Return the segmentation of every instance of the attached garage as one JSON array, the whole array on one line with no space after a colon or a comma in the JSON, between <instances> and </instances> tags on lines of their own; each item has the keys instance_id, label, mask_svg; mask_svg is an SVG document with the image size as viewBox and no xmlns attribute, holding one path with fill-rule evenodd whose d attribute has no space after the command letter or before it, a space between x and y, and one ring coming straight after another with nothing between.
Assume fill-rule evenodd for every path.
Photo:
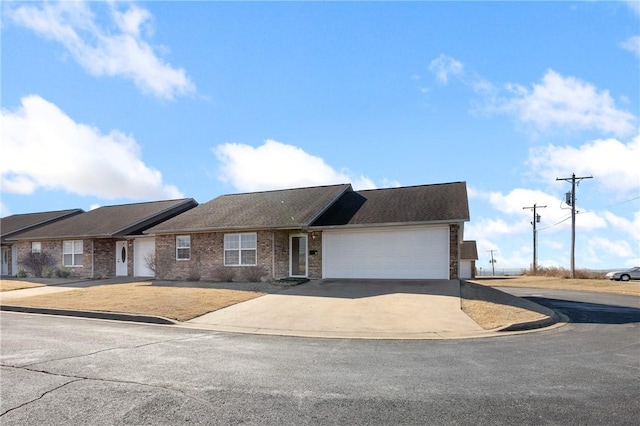
<instances>
[{"instance_id":1,"label":"attached garage","mask_svg":"<svg viewBox=\"0 0 640 426\"><path fill-rule=\"evenodd\" d=\"M323 242L323 278L405 279L449 279L449 226L400 227L391 227L352 229L325 229L322 234Z\"/></svg>"},{"instance_id":2,"label":"attached garage","mask_svg":"<svg viewBox=\"0 0 640 426\"><path fill-rule=\"evenodd\" d=\"M134 241L134 276L145 277L153 277L155 272L148 268L146 259L151 256L155 256L155 238L136 238Z\"/></svg>"}]
</instances>

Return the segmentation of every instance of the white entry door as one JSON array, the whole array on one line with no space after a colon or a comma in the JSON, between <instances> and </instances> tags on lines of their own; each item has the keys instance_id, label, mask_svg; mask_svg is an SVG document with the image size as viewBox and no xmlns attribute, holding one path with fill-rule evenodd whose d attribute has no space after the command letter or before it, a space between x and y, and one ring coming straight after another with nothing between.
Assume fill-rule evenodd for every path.
<instances>
[{"instance_id":1,"label":"white entry door","mask_svg":"<svg viewBox=\"0 0 640 426\"><path fill-rule=\"evenodd\" d=\"M2 261L1 272L2 275L8 275L8 259L9 251L8 247L2 247L1 250Z\"/></svg>"},{"instance_id":2,"label":"white entry door","mask_svg":"<svg viewBox=\"0 0 640 426\"><path fill-rule=\"evenodd\" d=\"M290 277L308 277L308 262L307 239L307 234L302 234L298 235L290 235Z\"/></svg>"},{"instance_id":3,"label":"white entry door","mask_svg":"<svg viewBox=\"0 0 640 426\"><path fill-rule=\"evenodd\" d=\"M116 241L116 254L115 252L116 259L116 276L128 276L128 265L127 261L128 257L127 246L127 241Z\"/></svg>"}]
</instances>

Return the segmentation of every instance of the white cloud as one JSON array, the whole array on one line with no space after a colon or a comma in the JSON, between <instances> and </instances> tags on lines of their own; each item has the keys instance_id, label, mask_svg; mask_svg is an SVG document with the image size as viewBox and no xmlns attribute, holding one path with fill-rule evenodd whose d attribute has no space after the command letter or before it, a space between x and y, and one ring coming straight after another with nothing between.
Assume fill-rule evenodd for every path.
<instances>
[{"instance_id":1,"label":"white cloud","mask_svg":"<svg viewBox=\"0 0 640 426\"><path fill-rule=\"evenodd\" d=\"M640 16L640 1L636 0L625 0L625 2L628 6L636 15Z\"/></svg>"},{"instance_id":2,"label":"white cloud","mask_svg":"<svg viewBox=\"0 0 640 426\"><path fill-rule=\"evenodd\" d=\"M355 189L371 189L377 187L372 180L364 176L355 176L347 170L338 171L330 166L321 158L310 154L298 147L271 140L267 140L264 144L258 147L236 143L226 143L213 148L213 152L221 164L219 177L222 181L231 183L238 191L255 191L345 183L352 183Z\"/></svg>"},{"instance_id":3,"label":"white cloud","mask_svg":"<svg viewBox=\"0 0 640 426\"><path fill-rule=\"evenodd\" d=\"M627 193L634 190L636 194L640 187L640 168L637 163L640 156L640 135L636 135L628 144L615 139L598 139L578 147L549 145L530 149L528 163L534 172L547 181L552 181L559 177L566 177L574 173L578 176L584 176L593 175L597 184L613 193Z\"/></svg>"},{"instance_id":4,"label":"white cloud","mask_svg":"<svg viewBox=\"0 0 640 426\"><path fill-rule=\"evenodd\" d=\"M626 240L619 240L613 241L609 239L601 237L594 237L589 239L586 245L586 258L592 266L592 268L602 267L603 263L602 259L610 255L620 258L628 259L634 255L631 245Z\"/></svg>"},{"instance_id":5,"label":"white cloud","mask_svg":"<svg viewBox=\"0 0 640 426\"><path fill-rule=\"evenodd\" d=\"M593 85L573 77L565 77L552 70L548 70L544 76L541 83L536 84L530 89L518 84L507 85L510 97L497 102L494 106L495 110L514 114L522 122L533 126L536 131L544 131L558 127L566 129L591 130L596 130L617 135L628 135L637 130L635 116L628 112L617 108L614 100L607 90L600 91Z\"/></svg>"},{"instance_id":6,"label":"white cloud","mask_svg":"<svg viewBox=\"0 0 640 426\"><path fill-rule=\"evenodd\" d=\"M633 36L621 43L621 47L626 50L630 51L636 55L636 57L640 58L640 36ZM637 3L640 4L640 2Z\"/></svg>"},{"instance_id":7,"label":"white cloud","mask_svg":"<svg viewBox=\"0 0 640 426\"><path fill-rule=\"evenodd\" d=\"M616 215L610 212L605 212L604 216L607 222L615 229L619 231L623 234L640 242L640 212L636 211L633 215L634 215L633 220L629 220L625 218Z\"/></svg>"},{"instance_id":8,"label":"white cloud","mask_svg":"<svg viewBox=\"0 0 640 426\"><path fill-rule=\"evenodd\" d=\"M94 76L119 76L133 81L140 90L164 99L172 99L177 96L195 93L195 86L182 68L175 68L158 57L156 51L141 35L140 29L151 19L151 14L146 10L131 4L124 12L118 11L119 3L109 2L110 19L114 21L117 31L110 31L105 24L103 29L89 6L83 2L59 2L57 3L46 3L41 6L23 5L7 11L15 23L30 29L43 37L61 43L84 69Z\"/></svg>"},{"instance_id":9,"label":"white cloud","mask_svg":"<svg viewBox=\"0 0 640 426\"><path fill-rule=\"evenodd\" d=\"M10 210L5 204L0 201L0 217L6 217L11 215L11 211Z\"/></svg>"},{"instance_id":10,"label":"white cloud","mask_svg":"<svg viewBox=\"0 0 640 426\"><path fill-rule=\"evenodd\" d=\"M439 57L431 61L429 66L429 70L433 73L440 82L446 84L448 81L450 75L459 76L463 74L464 70L464 65L459 61L451 57L444 55L440 55Z\"/></svg>"},{"instance_id":11,"label":"white cloud","mask_svg":"<svg viewBox=\"0 0 640 426\"><path fill-rule=\"evenodd\" d=\"M115 130L105 135L95 128L75 122L55 105L36 95L22 98L22 106L15 111L2 110L1 116L2 132L2 155L0 159L0 170L3 192L25 194L33 193L37 188L52 189L61 189L81 195L90 195L108 199L123 198L140 199L179 198L183 196L176 187L163 184L160 172L144 164L140 157L140 149L133 138Z\"/></svg>"}]
</instances>

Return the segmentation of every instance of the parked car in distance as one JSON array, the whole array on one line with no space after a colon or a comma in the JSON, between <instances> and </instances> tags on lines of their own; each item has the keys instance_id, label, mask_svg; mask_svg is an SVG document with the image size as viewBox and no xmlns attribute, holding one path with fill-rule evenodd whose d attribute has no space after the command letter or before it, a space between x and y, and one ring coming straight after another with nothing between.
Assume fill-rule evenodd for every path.
<instances>
[{"instance_id":1,"label":"parked car in distance","mask_svg":"<svg viewBox=\"0 0 640 426\"><path fill-rule=\"evenodd\" d=\"M610 272L606 274L606 278L612 280L625 281L629 281L630 279L639 280L640 278L640 267L636 267L623 271L616 271Z\"/></svg>"}]
</instances>

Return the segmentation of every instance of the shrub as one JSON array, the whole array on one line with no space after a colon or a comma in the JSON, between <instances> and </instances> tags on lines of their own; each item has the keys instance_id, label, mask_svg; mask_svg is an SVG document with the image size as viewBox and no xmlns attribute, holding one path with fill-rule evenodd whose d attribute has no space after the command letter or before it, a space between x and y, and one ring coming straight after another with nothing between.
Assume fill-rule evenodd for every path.
<instances>
[{"instance_id":1,"label":"shrub","mask_svg":"<svg viewBox=\"0 0 640 426\"><path fill-rule=\"evenodd\" d=\"M249 282L261 282L263 278L268 275L268 272L264 266L260 265L261 266L255 266L243 268L241 274L243 280Z\"/></svg>"},{"instance_id":2,"label":"shrub","mask_svg":"<svg viewBox=\"0 0 640 426\"><path fill-rule=\"evenodd\" d=\"M195 268L191 268L187 277L187 281L192 282L200 281L201 277L201 273L200 273L199 269Z\"/></svg>"},{"instance_id":3,"label":"shrub","mask_svg":"<svg viewBox=\"0 0 640 426\"><path fill-rule=\"evenodd\" d=\"M26 278L27 276L27 272L23 269L19 269L17 275L18 278Z\"/></svg>"},{"instance_id":4,"label":"shrub","mask_svg":"<svg viewBox=\"0 0 640 426\"><path fill-rule=\"evenodd\" d=\"M538 266L537 270L534 274L533 270L524 270L522 274L529 276L536 276L553 277L567 279L571 278L571 271L561 267L550 267ZM575 269L575 277L579 279L604 279L605 277L604 273L593 271L586 269Z\"/></svg>"},{"instance_id":5,"label":"shrub","mask_svg":"<svg viewBox=\"0 0 640 426\"><path fill-rule=\"evenodd\" d=\"M49 278L53 277L54 273L54 269L50 267L47 267L43 269L41 277L44 278Z\"/></svg>"},{"instance_id":6,"label":"shrub","mask_svg":"<svg viewBox=\"0 0 640 426\"><path fill-rule=\"evenodd\" d=\"M43 273L46 268L50 268L55 265L55 261L52 255L45 251L38 252L29 252L23 256L20 262L28 272L29 271L36 277L43 277Z\"/></svg>"},{"instance_id":7,"label":"shrub","mask_svg":"<svg viewBox=\"0 0 640 426\"><path fill-rule=\"evenodd\" d=\"M236 269L231 267L219 266L214 269L213 274L213 278L221 282L232 282L235 277L236 273Z\"/></svg>"},{"instance_id":8,"label":"shrub","mask_svg":"<svg viewBox=\"0 0 640 426\"><path fill-rule=\"evenodd\" d=\"M56 268L54 274L55 272L55 276L59 278L66 278L70 276L71 275L71 271L67 268L61 267L63 268Z\"/></svg>"}]
</instances>

